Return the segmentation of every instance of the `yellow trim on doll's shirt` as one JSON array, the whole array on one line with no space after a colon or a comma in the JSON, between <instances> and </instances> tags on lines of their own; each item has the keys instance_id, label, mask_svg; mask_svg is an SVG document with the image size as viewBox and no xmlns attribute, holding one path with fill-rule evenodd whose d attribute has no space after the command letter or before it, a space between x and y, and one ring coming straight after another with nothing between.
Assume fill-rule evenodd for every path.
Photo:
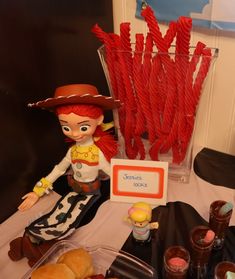
<instances>
[{"instance_id":1,"label":"yellow trim on doll's shirt","mask_svg":"<svg viewBox=\"0 0 235 279\"><path fill-rule=\"evenodd\" d=\"M72 163L80 162L89 165L98 165L99 159L99 149L94 143L93 145L85 146L81 146L75 145L71 147L71 159Z\"/></svg>"},{"instance_id":2,"label":"yellow trim on doll's shirt","mask_svg":"<svg viewBox=\"0 0 235 279\"><path fill-rule=\"evenodd\" d=\"M45 178L41 178L39 182L37 182L33 189L33 192L37 194L37 196L41 197L42 196L43 196L46 191L47 193L49 189L52 189L52 183L50 181Z\"/></svg>"}]
</instances>

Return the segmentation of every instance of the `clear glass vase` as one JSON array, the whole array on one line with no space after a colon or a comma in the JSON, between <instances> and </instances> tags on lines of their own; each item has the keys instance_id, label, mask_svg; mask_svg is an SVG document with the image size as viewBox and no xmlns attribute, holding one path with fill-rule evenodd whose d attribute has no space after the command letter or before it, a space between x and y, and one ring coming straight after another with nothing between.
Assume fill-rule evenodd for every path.
<instances>
[{"instance_id":1,"label":"clear glass vase","mask_svg":"<svg viewBox=\"0 0 235 279\"><path fill-rule=\"evenodd\" d=\"M218 49L212 48L206 48L205 45L199 43L196 47L190 47L188 55L178 54L175 46L171 46L168 52L150 51L138 51L138 46L133 43L131 51L108 48L104 45L99 48L98 52L110 91L111 96L121 100L122 104L121 108L114 112L114 121L119 143L119 158L155 161L165 161L169 163L169 178L178 181L188 183L192 164L192 152L194 128L194 124L198 105L204 84L206 78L213 62L218 55Z\"/></svg>"}]
</instances>

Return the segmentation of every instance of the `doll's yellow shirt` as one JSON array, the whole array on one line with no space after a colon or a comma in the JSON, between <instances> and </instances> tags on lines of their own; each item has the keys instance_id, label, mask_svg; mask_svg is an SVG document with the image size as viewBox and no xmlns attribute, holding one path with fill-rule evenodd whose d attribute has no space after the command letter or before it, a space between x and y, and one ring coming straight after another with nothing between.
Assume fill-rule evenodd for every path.
<instances>
[{"instance_id":1,"label":"doll's yellow shirt","mask_svg":"<svg viewBox=\"0 0 235 279\"><path fill-rule=\"evenodd\" d=\"M69 148L65 157L61 161L60 163L56 165L52 171L45 178L52 183L60 176L64 174L69 167L71 167L73 171L75 179L82 182L86 182L93 181L97 178L99 170L103 170L107 175L110 175L110 164L105 157L103 153L99 148L99 147L95 145L93 138L92 138L84 144L76 144Z\"/></svg>"},{"instance_id":2,"label":"doll's yellow shirt","mask_svg":"<svg viewBox=\"0 0 235 279\"><path fill-rule=\"evenodd\" d=\"M98 178L99 170L104 171L108 175L110 175L110 164L105 157L102 151L95 145L93 137L84 144L80 145L76 144L69 148L67 152L65 157L61 160L45 178L45 181L49 182L51 188L56 179L65 173L70 167L73 171L73 178L78 181L84 182L88 182L93 181ZM40 187L40 194L35 187L34 193L36 189L38 195L43 195L47 188L42 185L42 190Z\"/></svg>"},{"instance_id":3,"label":"doll's yellow shirt","mask_svg":"<svg viewBox=\"0 0 235 279\"><path fill-rule=\"evenodd\" d=\"M99 148L94 144L87 146L79 146L75 145L71 147L71 160L74 165L76 162L80 162L91 166L98 165L99 161Z\"/></svg>"}]
</instances>

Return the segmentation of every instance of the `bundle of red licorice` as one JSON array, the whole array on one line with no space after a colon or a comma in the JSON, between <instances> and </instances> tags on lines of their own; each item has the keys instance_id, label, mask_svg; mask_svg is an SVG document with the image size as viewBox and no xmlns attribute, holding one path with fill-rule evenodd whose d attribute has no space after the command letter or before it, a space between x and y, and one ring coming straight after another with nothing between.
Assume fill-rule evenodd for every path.
<instances>
[{"instance_id":1,"label":"bundle of red licorice","mask_svg":"<svg viewBox=\"0 0 235 279\"><path fill-rule=\"evenodd\" d=\"M190 54L190 35L192 27L192 19L187 17L181 17L175 22L171 22L166 33L162 35L157 20L151 7L147 6L141 13L147 24L149 31L146 37L142 34L135 34L135 42L131 44L131 36L130 23L120 23L120 35L104 32L97 24L93 27L92 31L103 44L103 55L107 69L109 82L113 96L124 103L118 112L120 130L125 142L125 151L128 158L133 159L145 159L148 153L152 160L158 160L161 153L172 153L172 163L180 164L184 160L193 132L196 112L202 89L202 85L206 77L213 57L211 49L201 42L196 45ZM172 54L172 43L174 43L174 50ZM146 137L148 142L148 148L146 148Z\"/></svg>"}]
</instances>

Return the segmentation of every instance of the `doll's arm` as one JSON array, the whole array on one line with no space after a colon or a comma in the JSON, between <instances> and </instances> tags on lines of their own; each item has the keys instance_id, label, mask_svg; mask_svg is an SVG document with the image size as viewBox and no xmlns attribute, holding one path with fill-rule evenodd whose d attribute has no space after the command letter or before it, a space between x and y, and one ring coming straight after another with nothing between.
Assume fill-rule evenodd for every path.
<instances>
[{"instance_id":1,"label":"doll's arm","mask_svg":"<svg viewBox=\"0 0 235 279\"><path fill-rule=\"evenodd\" d=\"M150 224L150 229L158 229L159 225L159 223L157 222L153 222L151 223Z\"/></svg>"},{"instance_id":2,"label":"doll's arm","mask_svg":"<svg viewBox=\"0 0 235 279\"><path fill-rule=\"evenodd\" d=\"M33 189L33 192L31 192L22 197L23 201L18 208L21 212L22 211L26 210L32 207L38 200L38 199L46 193L48 194L50 189L51 190L53 189L52 184L49 180L45 178L41 178L40 181L37 182Z\"/></svg>"},{"instance_id":3,"label":"doll's arm","mask_svg":"<svg viewBox=\"0 0 235 279\"><path fill-rule=\"evenodd\" d=\"M105 157L102 151L100 149L99 157L99 161L100 169L104 171L106 174L110 176L111 170L111 166L110 164Z\"/></svg>"},{"instance_id":4,"label":"doll's arm","mask_svg":"<svg viewBox=\"0 0 235 279\"><path fill-rule=\"evenodd\" d=\"M39 197L43 196L46 192L47 194L50 192L48 191L53 189L52 182L47 178L41 178L39 182L37 182L33 189L33 192ZM54 172L54 171L55 170L51 171Z\"/></svg>"},{"instance_id":5,"label":"doll's arm","mask_svg":"<svg viewBox=\"0 0 235 279\"><path fill-rule=\"evenodd\" d=\"M64 174L68 167L69 167L70 163L69 157L68 157L70 153L68 152L64 159L57 165L54 167L50 174L45 177L46 178L41 178L39 182L37 182L33 189L33 192L31 192L22 197L23 201L18 208L21 211L23 211L31 208L38 200L38 199L46 193L48 194L50 190L54 189L53 188L53 184L56 180L59 177Z\"/></svg>"}]
</instances>

